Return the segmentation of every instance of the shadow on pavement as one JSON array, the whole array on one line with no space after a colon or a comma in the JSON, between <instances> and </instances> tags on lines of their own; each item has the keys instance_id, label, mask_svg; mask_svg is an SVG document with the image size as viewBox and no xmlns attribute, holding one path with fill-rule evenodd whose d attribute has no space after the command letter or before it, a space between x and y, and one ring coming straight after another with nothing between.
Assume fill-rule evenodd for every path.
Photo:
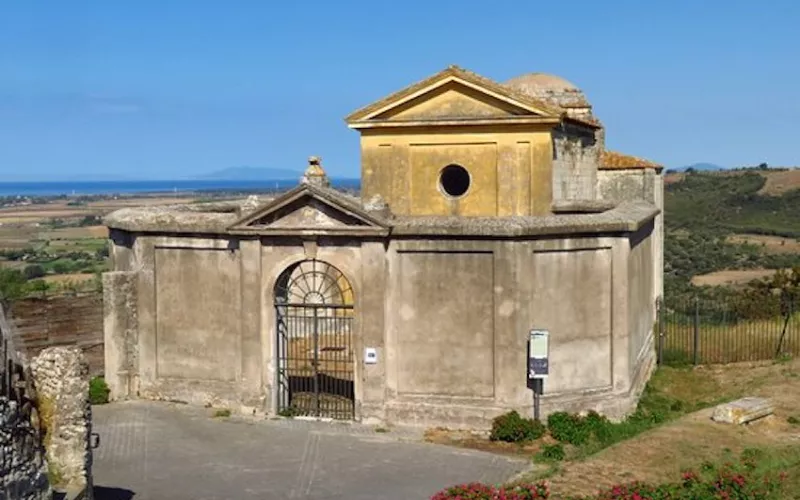
<instances>
[{"instance_id":1,"label":"shadow on pavement","mask_svg":"<svg viewBox=\"0 0 800 500\"><path fill-rule=\"evenodd\" d=\"M94 486L94 500L131 500L135 496L134 492L127 489L121 488L98 486Z\"/></svg>"},{"instance_id":2,"label":"shadow on pavement","mask_svg":"<svg viewBox=\"0 0 800 500\"><path fill-rule=\"evenodd\" d=\"M99 486L95 486L93 490L94 496L94 500L131 500L136 494L132 491L121 488ZM53 500L62 500L66 497L66 493L54 492Z\"/></svg>"}]
</instances>

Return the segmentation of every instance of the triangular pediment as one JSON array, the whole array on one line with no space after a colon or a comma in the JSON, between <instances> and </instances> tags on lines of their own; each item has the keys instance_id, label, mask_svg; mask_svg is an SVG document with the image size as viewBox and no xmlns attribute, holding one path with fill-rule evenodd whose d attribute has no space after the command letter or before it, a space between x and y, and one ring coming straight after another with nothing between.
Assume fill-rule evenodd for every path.
<instances>
[{"instance_id":1,"label":"triangular pediment","mask_svg":"<svg viewBox=\"0 0 800 500\"><path fill-rule=\"evenodd\" d=\"M348 123L353 129L380 123L422 122L462 120L533 120L552 121L560 119L562 111L503 85L457 67L450 67L445 70L361 109L347 117Z\"/></svg>"},{"instance_id":2,"label":"triangular pediment","mask_svg":"<svg viewBox=\"0 0 800 500\"><path fill-rule=\"evenodd\" d=\"M232 225L229 230L235 233L279 234L365 234L385 232L388 227L385 222L352 203L342 195L330 189L301 186L250 212Z\"/></svg>"},{"instance_id":3,"label":"triangular pediment","mask_svg":"<svg viewBox=\"0 0 800 500\"><path fill-rule=\"evenodd\" d=\"M392 107L377 115L372 119L381 120L430 120L484 118L492 118L516 116L540 116L528 109L524 109L455 81L451 81L404 103Z\"/></svg>"}]
</instances>

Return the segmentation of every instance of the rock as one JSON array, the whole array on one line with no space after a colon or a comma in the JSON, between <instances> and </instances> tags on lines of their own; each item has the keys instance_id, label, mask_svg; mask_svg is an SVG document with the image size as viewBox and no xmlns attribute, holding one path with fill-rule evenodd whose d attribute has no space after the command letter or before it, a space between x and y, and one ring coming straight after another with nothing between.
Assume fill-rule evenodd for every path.
<instances>
[{"instance_id":1,"label":"rock","mask_svg":"<svg viewBox=\"0 0 800 500\"><path fill-rule=\"evenodd\" d=\"M720 405L715 408L712 415L712 420L723 423L737 424L738 425L748 423L772 414L774 409L770 401L764 398L750 397L746 397L738 400Z\"/></svg>"}]
</instances>

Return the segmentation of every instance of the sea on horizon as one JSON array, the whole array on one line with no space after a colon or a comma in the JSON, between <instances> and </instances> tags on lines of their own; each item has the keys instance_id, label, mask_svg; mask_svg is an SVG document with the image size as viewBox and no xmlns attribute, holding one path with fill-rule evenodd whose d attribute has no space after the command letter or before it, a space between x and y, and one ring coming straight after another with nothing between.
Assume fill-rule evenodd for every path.
<instances>
[{"instance_id":1,"label":"sea on horizon","mask_svg":"<svg viewBox=\"0 0 800 500\"><path fill-rule=\"evenodd\" d=\"M17 196L56 196L65 195L70 196L93 195L170 193L189 194L195 192L224 191L255 192L269 192L282 191L298 185L298 179L291 180L185 180L163 181L106 181L20 182L0 182L0 197ZM360 185L359 179L343 179L331 178L334 187L346 189L357 189Z\"/></svg>"}]
</instances>

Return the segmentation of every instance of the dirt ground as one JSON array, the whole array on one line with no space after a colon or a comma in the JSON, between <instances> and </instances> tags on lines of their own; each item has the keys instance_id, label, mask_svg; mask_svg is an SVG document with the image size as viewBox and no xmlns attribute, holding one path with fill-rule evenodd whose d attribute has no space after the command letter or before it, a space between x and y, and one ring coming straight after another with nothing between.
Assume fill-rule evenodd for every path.
<instances>
[{"instance_id":1,"label":"dirt ground","mask_svg":"<svg viewBox=\"0 0 800 500\"><path fill-rule=\"evenodd\" d=\"M67 282L80 283L90 281L96 277L92 274L88 273L76 273L74 274L70 274L50 275L43 278L45 282L52 283L69 283Z\"/></svg>"},{"instance_id":2,"label":"dirt ground","mask_svg":"<svg viewBox=\"0 0 800 500\"><path fill-rule=\"evenodd\" d=\"M736 454L749 447L780 447L800 444L800 427L786 422L790 416L800 417L800 359L785 363L760 363L736 364L687 370L685 380L677 379L674 385L675 396L685 400L709 400L724 395L730 400L745 396L769 397L775 407L774 415L748 425L737 426L715 423L710 418L712 410L708 409L691 414L669 424L654 429L630 440L622 442L584 460L565 464L558 473L549 479L553 491L561 495L591 494L618 483L636 480L658 482L674 481L680 477L680 472L687 468L697 468L704 460L719 461L727 449Z\"/></svg>"},{"instance_id":3,"label":"dirt ground","mask_svg":"<svg viewBox=\"0 0 800 500\"><path fill-rule=\"evenodd\" d=\"M759 192L759 194L775 195L779 195L791 190L800 188L800 168L791 170L776 172L771 172L766 176L767 180L764 186Z\"/></svg>"},{"instance_id":4,"label":"dirt ground","mask_svg":"<svg viewBox=\"0 0 800 500\"><path fill-rule=\"evenodd\" d=\"M695 286L741 286L746 284L755 279L760 279L768 277L775 273L775 270L759 269L747 269L745 270L723 270L693 277L691 281Z\"/></svg>"}]
</instances>

